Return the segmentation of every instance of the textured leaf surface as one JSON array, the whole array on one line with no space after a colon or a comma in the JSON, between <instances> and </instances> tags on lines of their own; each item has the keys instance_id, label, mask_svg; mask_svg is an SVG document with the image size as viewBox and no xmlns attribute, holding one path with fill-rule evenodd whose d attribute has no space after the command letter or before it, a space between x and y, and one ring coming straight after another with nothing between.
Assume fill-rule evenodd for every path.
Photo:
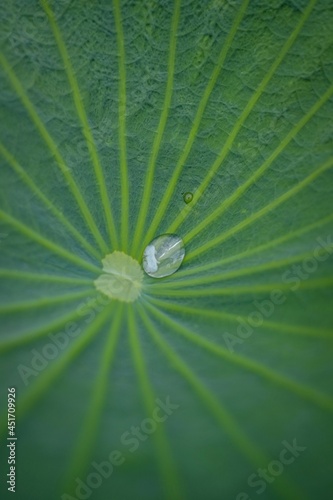
<instances>
[{"instance_id":1,"label":"textured leaf surface","mask_svg":"<svg viewBox=\"0 0 333 500\"><path fill-rule=\"evenodd\" d=\"M332 486L332 251L332 94L332 8L329 1L223 1L58 1L53 3L12 0L1 8L1 210L0 215L1 285L1 359L2 443L7 436L5 407L7 386L17 390L17 496L20 500L68 498L121 499L240 499L256 498L329 499ZM144 248L154 238L165 233L177 233L185 242L186 256L180 271L164 279L145 277L141 297L130 305L98 295L93 283L102 272L102 258L118 249L141 262ZM106 479L96 475L95 463L106 462L115 449L122 461ZM304 449L288 464L277 465L281 451L295 440ZM147 421L168 397L175 407L163 423ZM75 490L78 478L91 485L86 495ZM2 484L7 473L7 450L2 447ZM267 480L258 477L258 468L269 470ZM141 438L133 438L133 427L141 426ZM193 200L186 205L182 195L193 192ZM2 485L5 499L12 494Z\"/></svg>"}]
</instances>

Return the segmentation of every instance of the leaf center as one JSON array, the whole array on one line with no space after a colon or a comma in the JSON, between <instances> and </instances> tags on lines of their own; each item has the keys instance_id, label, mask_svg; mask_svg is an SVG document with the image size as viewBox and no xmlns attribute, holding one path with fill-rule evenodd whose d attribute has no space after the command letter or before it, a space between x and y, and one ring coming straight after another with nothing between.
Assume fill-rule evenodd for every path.
<instances>
[{"instance_id":1,"label":"leaf center","mask_svg":"<svg viewBox=\"0 0 333 500\"><path fill-rule=\"evenodd\" d=\"M141 295L143 276L143 272L138 262L128 255L122 252L116 251L107 255L102 260L104 274L103 272L94 282L94 284L97 290L112 299L116 299L125 302L134 302Z\"/></svg>"}]
</instances>

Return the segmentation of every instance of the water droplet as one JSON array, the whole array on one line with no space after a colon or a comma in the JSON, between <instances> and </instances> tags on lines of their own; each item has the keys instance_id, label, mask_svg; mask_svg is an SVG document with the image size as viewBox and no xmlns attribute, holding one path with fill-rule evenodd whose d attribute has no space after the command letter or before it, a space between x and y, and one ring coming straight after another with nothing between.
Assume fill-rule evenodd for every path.
<instances>
[{"instance_id":1,"label":"water droplet","mask_svg":"<svg viewBox=\"0 0 333 500\"><path fill-rule=\"evenodd\" d=\"M143 270L150 276L156 278L161 278L175 273L179 268L185 256L185 250L183 241L179 236L172 234L165 234L156 238L149 243L146 248L143 255Z\"/></svg>"},{"instance_id":2,"label":"water droplet","mask_svg":"<svg viewBox=\"0 0 333 500\"><path fill-rule=\"evenodd\" d=\"M187 204L191 202L193 198L193 194L190 192L186 192L185 194L184 192L183 199L186 204Z\"/></svg>"},{"instance_id":3,"label":"water droplet","mask_svg":"<svg viewBox=\"0 0 333 500\"><path fill-rule=\"evenodd\" d=\"M96 289L110 298L126 302L132 302L136 300L141 293L143 273L138 261L122 252L116 251L107 255L102 260L104 274L101 274L94 282Z\"/></svg>"}]
</instances>

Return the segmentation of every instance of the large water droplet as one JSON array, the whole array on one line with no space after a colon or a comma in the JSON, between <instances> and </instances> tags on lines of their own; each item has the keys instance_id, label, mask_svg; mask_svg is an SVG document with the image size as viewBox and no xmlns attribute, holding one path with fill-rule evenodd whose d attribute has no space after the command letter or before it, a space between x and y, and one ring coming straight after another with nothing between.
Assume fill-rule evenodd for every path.
<instances>
[{"instance_id":1,"label":"large water droplet","mask_svg":"<svg viewBox=\"0 0 333 500\"><path fill-rule=\"evenodd\" d=\"M183 241L179 236L172 234L165 234L156 238L147 245L143 255L143 270L150 276L156 278L161 278L175 273L179 268L185 256L185 250Z\"/></svg>"}]
</instances>

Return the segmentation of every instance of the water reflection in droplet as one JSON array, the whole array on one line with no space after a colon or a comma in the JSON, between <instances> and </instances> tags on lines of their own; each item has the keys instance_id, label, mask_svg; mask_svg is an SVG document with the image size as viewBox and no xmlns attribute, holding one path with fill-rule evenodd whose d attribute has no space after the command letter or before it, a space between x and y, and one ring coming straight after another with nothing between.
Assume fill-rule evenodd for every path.
<instances>
[{"instance_id":1,"label":"water reflection in droplet","mask_svg":"<svg viewBox=\"0 0 333 500\"><path fill-rule=\"evenodd\" d=\"M162 278L173 274L178 270L185 256L185 250L183 240L178 236L174 234L164 234L151 241L144 250L143 259L143 270L150 276L156 278Z\"/></svg>"}]
</instances>

